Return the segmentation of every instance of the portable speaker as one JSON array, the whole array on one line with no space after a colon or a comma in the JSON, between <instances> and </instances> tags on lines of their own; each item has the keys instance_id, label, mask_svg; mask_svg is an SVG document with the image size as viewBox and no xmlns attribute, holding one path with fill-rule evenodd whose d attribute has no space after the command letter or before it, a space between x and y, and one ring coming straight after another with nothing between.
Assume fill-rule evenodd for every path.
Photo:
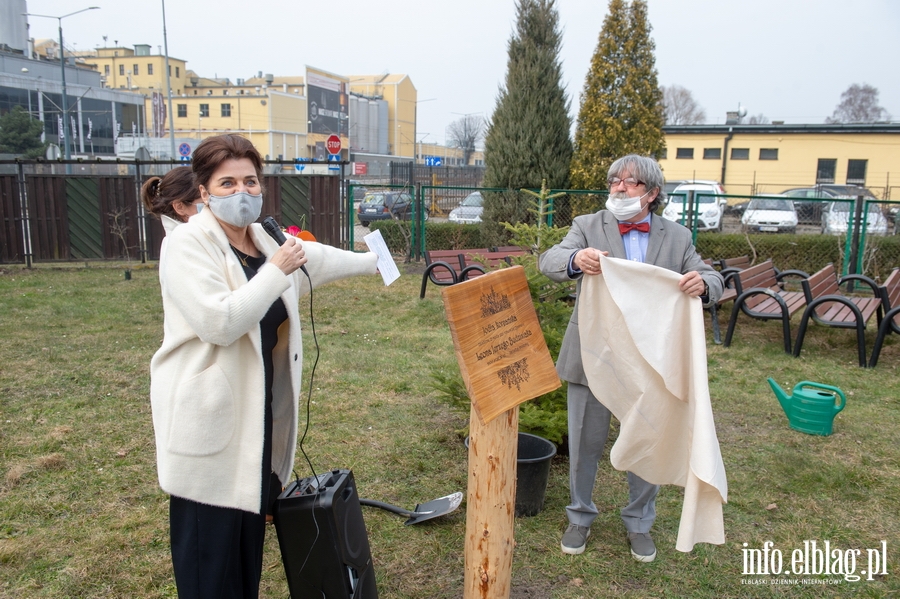
<instances>
[{"instance_id":1,"label":"portable speaker","mask_svg":"<svg viewBox=\"0 0 900 599\"><path fill-rule=\"evenodd\" d=\"M273 515L290 593L292 599L312 598L319 599L377 599L377 591L367 535L353 475L349 469L335 469L326 473L292 482L279 496L274 504Z\"/></svg>"}]
</instances>

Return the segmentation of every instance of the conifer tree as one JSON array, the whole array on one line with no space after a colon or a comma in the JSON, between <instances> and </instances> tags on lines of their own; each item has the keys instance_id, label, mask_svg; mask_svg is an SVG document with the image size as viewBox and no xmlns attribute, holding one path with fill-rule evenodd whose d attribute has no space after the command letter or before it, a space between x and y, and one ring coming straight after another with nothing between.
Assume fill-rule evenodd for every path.
<instances>
[{"instance_id":1,"label":"conifer tree","mask_svg":"<svg viewBox=\"0 0 900 599\"><path fill-rule=\"evenodd\" d=\"M610 0L609 8L591 64L582 95L575 136L575 148L571 168L572 186L577 189L605 189L608 168L615 159L630 153L654 156L666 148L662 128L664 121L664 106L662 94L657 81L654 53L655 45L650 36L651 27L648 21L646 0L634 0L629 4L624 0Z\"/></svg>"},{"instance_id":2,"label":"conifer tree","mask_svg":"<svg viewBox=\"0 0 900 599\"><path fill-rule=\"evenodd\" d=\"M15 106L12 110L0 118L0 153L8 153L23 156L27 158L35 158L43 156L45 149L45 144L41 142L41 134L43 130L43 123L29 115L21 106Z\"/></svg>"},{"instance_id":3,"label":"conifer tree","mask_svg":"<svg viewBox=\"0 0 900 599\"><path fill-rule=\"evenodd\" d=\"M523 188L540 188L544 179L550 188L566 188L572 153L570 134L571 120L568 113L569 103L562 84L562 70L558 55L561 41L555 0L518 0L516 28L510 39L508 47L508 62L505 86L501 87L485 140L485 186L516 190ZM504 233L501 222L513 223L534 220L528 209L530 203L518 194L508 193L486 194L482 230L489 241L497 244Z\"/></svg>"}]
</instances>

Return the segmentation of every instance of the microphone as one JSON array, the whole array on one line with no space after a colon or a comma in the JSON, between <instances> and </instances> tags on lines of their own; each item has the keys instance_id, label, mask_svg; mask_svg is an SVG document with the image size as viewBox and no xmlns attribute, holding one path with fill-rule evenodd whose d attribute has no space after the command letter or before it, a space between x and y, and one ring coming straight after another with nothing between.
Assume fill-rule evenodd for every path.
<instances>
[{"instance_id":1,"label":"microphone","mask_svg":"<svg viewBox=\"0 0 900 599\"><path fill-rule=\"evenodd\" d=\"M276 241L280 247L282 245L286 242L286 238L282 230L275 220L272 216L268 216L263 220L262 225L266 233ZM308 272L304 265L299 268L309 277Z\"/></svg>"}]
</instances>

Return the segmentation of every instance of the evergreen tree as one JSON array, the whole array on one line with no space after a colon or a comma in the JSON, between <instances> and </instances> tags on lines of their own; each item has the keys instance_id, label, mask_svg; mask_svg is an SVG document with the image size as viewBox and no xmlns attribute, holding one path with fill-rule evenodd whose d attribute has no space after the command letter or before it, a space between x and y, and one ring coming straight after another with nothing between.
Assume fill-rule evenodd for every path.
<instances>
[{"instance_id":1,"label":"evergreen tree","mask_svg":"<svg viewBox=\"0 0 900 599\"><path fill-rule=\"evenodd\" d=\"M43 130L43 122L33 118L21 106L15 106L12 110L0 118L0 153L5 153L19 155L29 158L37 158L44 156L45 146L41 141L41 134Z\"/></svg>"},{"instance_id":2,"label":"evergreen tree","mask_svg":"<svg viewBox=\"0 0 900 599\"><path fill-rule=\"evenodd\" d=\"M485 140L485 186L516 190L523 188L540 188L545 179L549 188L559 189L568 187L568 174L572 153L572 144L569 134L571 120L568 113L569 103L562 84L562 68L558 57L561 43L555 0L518 0L516 28L508 43L508 62L505 86L501 87ZM529 211L530 202L516 193L486 193L482 226L486 239L498 245L506 234L500 222L530 222L534 217Z\"/></svg>"},{"instance_id":3,"label":"evergreen tree","mask_svg":"<svg viewBox=\"0 0 900 599\"><path fill-rule=\"evenodd\" d=\"M630 5L624 0L610 0L609 13L606 17L584 86L575 136L575 148L571 168L572 187L579 189L605 189L608 168L615 159L630 153L655 156L666 147L663 132L664 116L663 96L657 81L654 53L655 44L650 37L651 26L648 21L646 0L633 0Z\"/></svg>"}]
</instances>

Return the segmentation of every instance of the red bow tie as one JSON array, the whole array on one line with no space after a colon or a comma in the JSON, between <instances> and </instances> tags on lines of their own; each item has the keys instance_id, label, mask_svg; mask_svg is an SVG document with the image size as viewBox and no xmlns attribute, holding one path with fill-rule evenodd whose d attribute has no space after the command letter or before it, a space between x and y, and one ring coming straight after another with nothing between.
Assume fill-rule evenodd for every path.
<instances>
[{"instance_id":1,"label":"red bow tie","mask_svg":"<svg viewBox=\"0 0 900 599\"><path fill-rule=\"evenodd\" d=\"M625 234L632 230L636 230L645 233L649 233L650 229L650 223L646 222L638 223L633 223L625 222L618 224L620 234L624 235Z\"/></svg>"}]
</instances>

